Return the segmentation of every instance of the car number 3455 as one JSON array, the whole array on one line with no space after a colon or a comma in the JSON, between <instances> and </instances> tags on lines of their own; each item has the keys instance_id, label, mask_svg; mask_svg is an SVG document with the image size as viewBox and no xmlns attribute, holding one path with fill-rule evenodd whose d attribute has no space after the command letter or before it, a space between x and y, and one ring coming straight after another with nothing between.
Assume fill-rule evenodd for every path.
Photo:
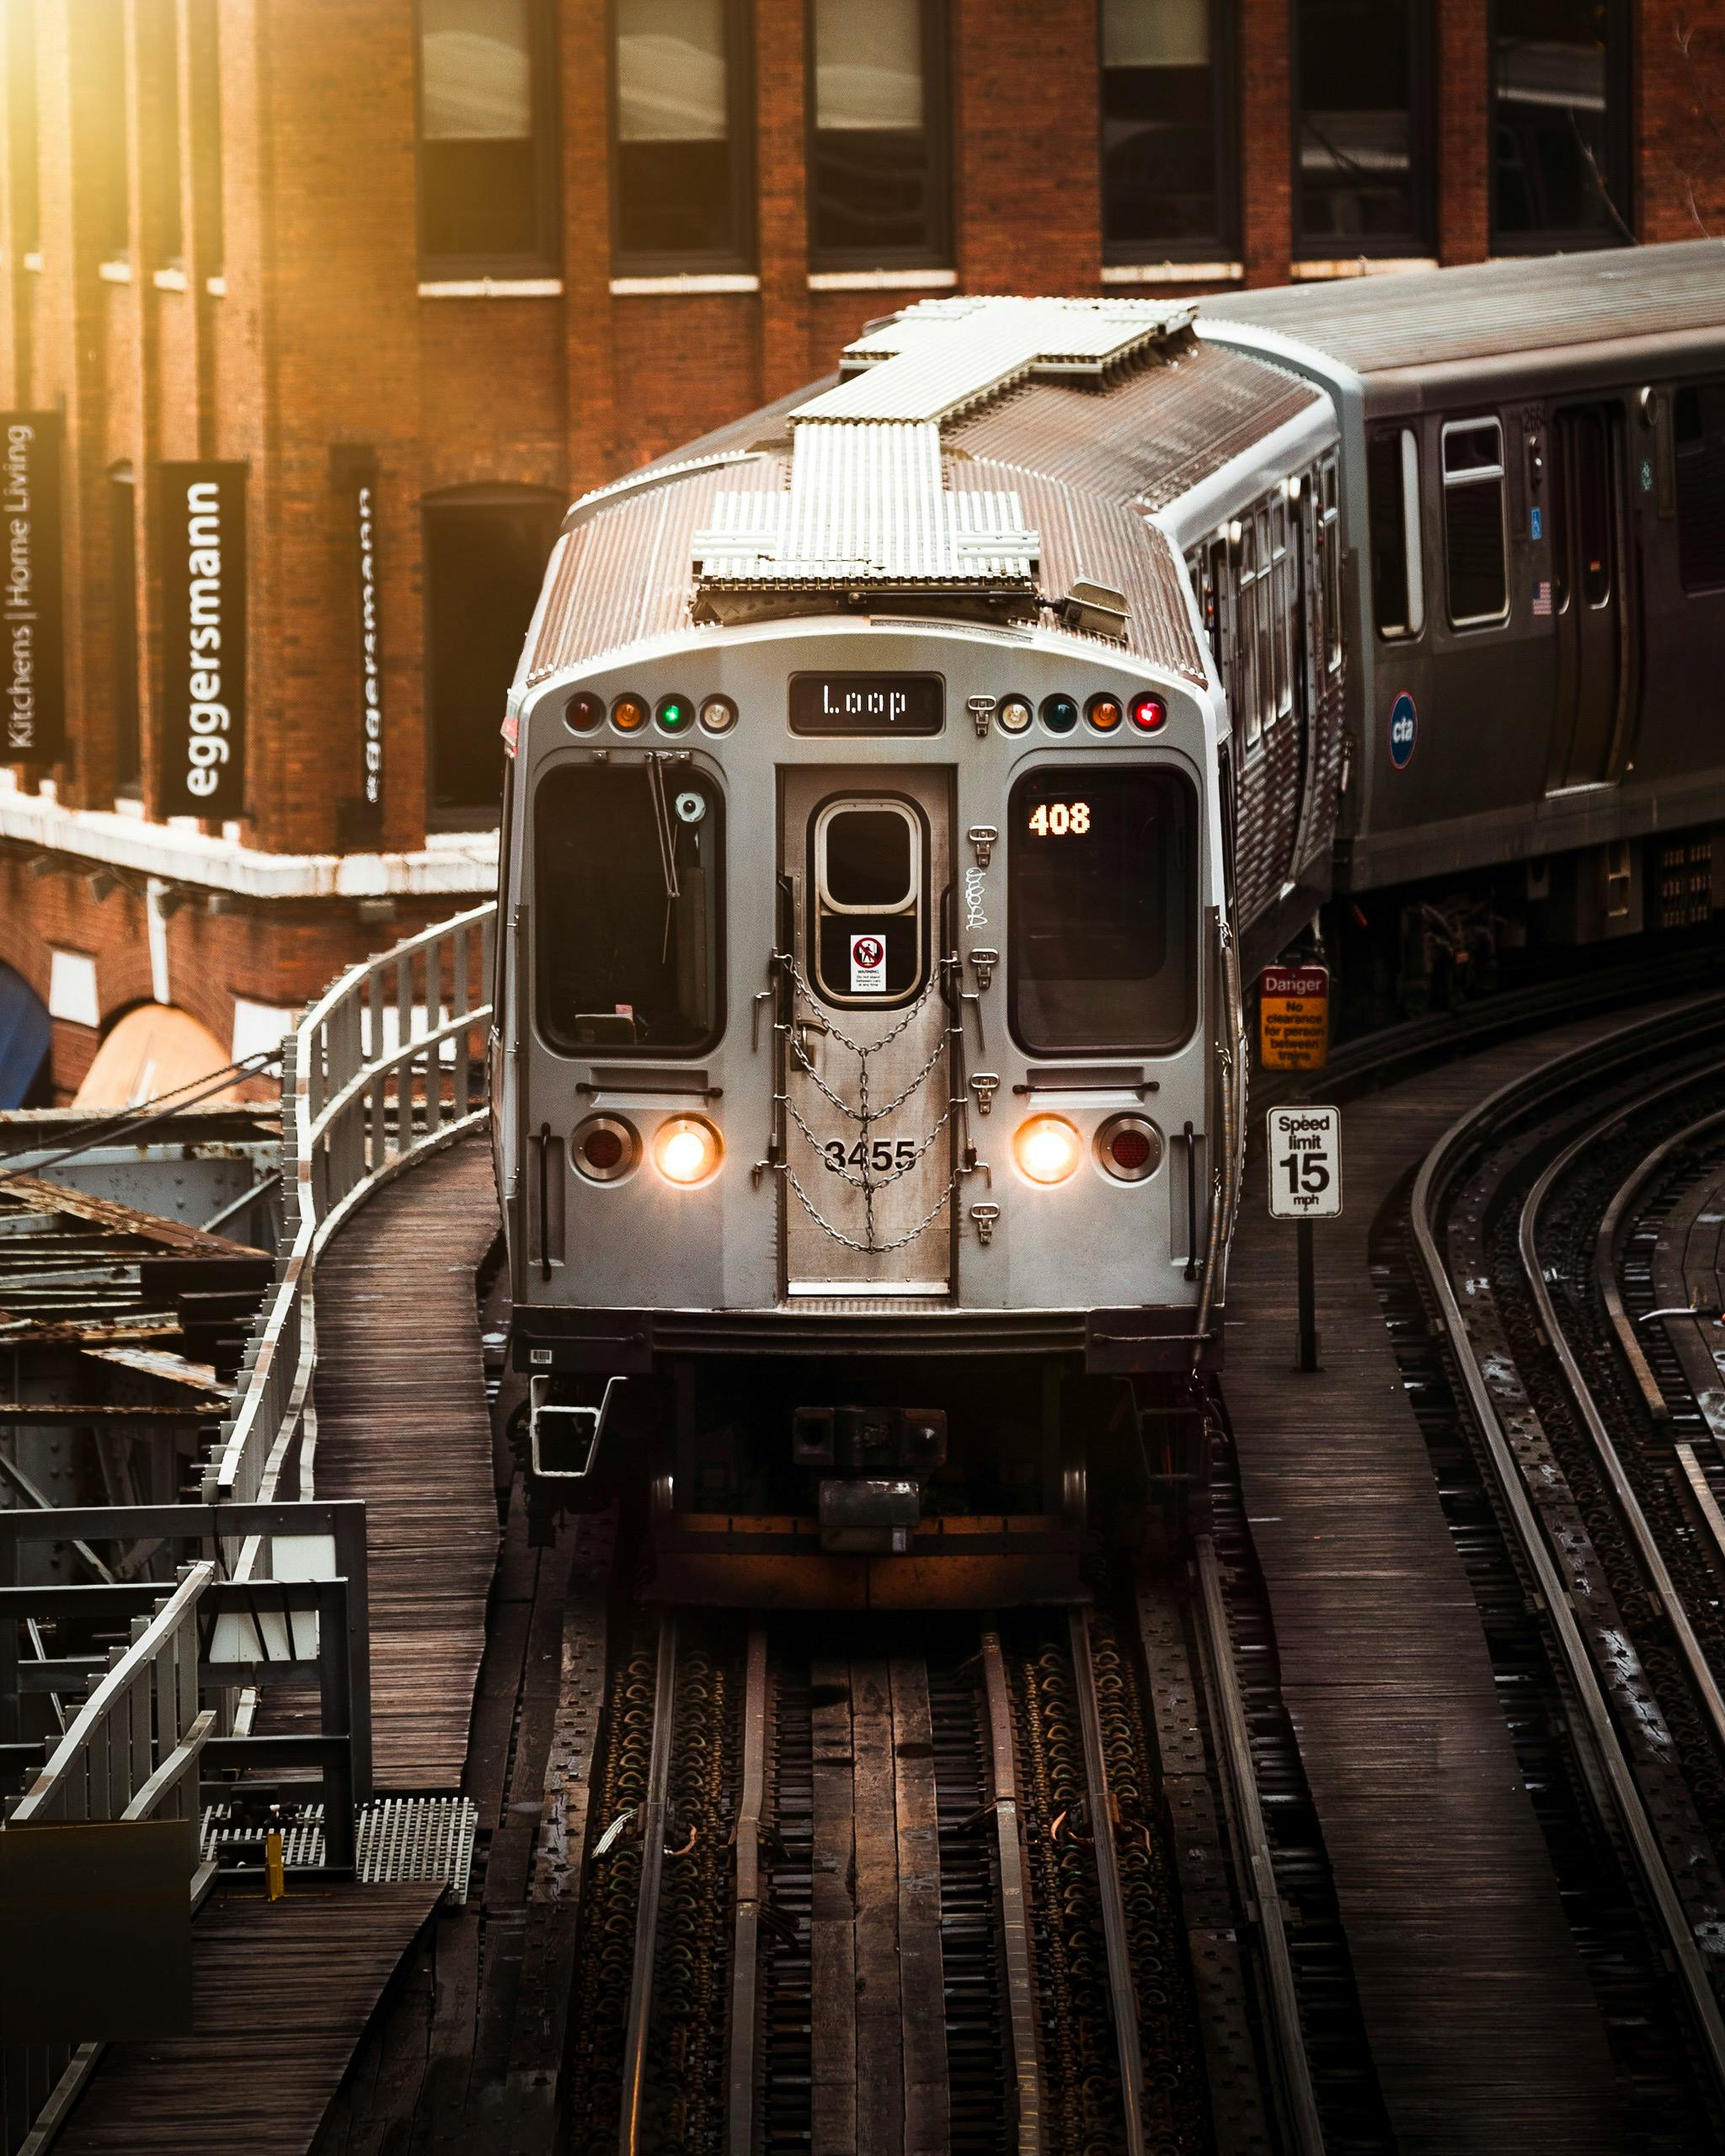
<instances>
[{"instance_id":1,"label":"car number 3455","mask_svg":"<svg viewBox=\"0 0 1725 2156\"><path fill-rule=\"evenodd\" d=\"M859 1139L847 1153L841 1140L828 1141L823 1147L825 1166L833 1171L842 1172L846 1167L859 1172L866 1169L879 1175L914 1166L917 1151L912 1140L902 1138L895 1143L878 1139L868 1144Z\"/></svg>"}]
</instances>

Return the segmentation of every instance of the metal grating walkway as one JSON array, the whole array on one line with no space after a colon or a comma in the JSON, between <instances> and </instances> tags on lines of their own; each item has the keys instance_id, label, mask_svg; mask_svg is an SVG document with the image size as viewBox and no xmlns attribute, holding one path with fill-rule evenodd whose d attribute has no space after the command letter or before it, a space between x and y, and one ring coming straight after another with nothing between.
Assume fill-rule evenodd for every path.
<instances>
[{"instance_id":1,"label":"metal grating walkway","mask_svg":"<svg viewBox=\"0 0 1725 2156\"><path fill-rule=\"evenodd\" d=\"M465 1903L470 1881L478 1820L477 1807L467 1798L404 1797L377 1800L360 1808L355 1817L356 1865L359 1882L367 1885L446 1882L446 1903L457 1908ZM284 1864L289 1868L321 1866L324 1854L323 1806L316 1801L302 1806L298 1819L282 1828ZM219 1807L205 1813L201 1850L206 1860L217 1860L224 1852L252 1851L259 1846L264 1829L254 1825L224 1825L225 1813Z\"/></svg>"}]
</instances>

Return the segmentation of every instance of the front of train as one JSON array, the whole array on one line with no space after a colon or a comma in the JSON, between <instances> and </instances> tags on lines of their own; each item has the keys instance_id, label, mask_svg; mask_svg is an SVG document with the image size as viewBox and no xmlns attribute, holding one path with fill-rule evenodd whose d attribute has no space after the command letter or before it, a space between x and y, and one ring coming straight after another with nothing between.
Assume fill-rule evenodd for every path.
<instances>
[{"instance_id":1,"label":"front of train","mask_svg":"<svg viewBox=\"0 0 1725 2156\"><path fill-rule=\"evenodd\" d=\"M577 504L558 547L512 704L497 1138L511 1251L515 1361L530 1379L532 1466L565 1497L590 1502L632 1481L651 1485L660 1590L679 1599L917 1606L1072 1593L1090 1472L1106 1454L1111 1499L1172 1488L1194 1469L1205 1373L1214 1364L1239 1133L1237 995L1225 919L1214 704L1140 517L1094 515L1056 552L998 472L953 467L927 408L991 369L1034 379L1023 348L1126 336L1143 321L1076 308L1055 325L915 310L836 388L804 403L773 440L649 474Z\"/></svg>"}]
</instances>

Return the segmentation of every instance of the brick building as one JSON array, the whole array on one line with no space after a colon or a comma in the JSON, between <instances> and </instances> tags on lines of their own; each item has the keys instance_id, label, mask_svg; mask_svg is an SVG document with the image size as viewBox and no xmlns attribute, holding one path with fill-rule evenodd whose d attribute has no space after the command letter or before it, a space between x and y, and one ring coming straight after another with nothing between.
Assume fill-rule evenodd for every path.
<instances>
[{"instance_id":1,"label":"brick building","mask_svg":"<svg viewBox=\"0 0 1725 2156\"><path fill-rule=\"evenodd\" d=\"M35 460L40 641L0 776L0 1105L53 1011L51 1086L75 1089L103 1031L153 1000L189 1011L226 1051L262 1040L344 961L491 888L502 693L558 517L571 495L824 371L869 318L950 291L1220 288L1725 230L1725 0L6 0L0 158L0 401ZM221 613L228 672L187 658L190 620Z\"/></svg>"}]
</instances>

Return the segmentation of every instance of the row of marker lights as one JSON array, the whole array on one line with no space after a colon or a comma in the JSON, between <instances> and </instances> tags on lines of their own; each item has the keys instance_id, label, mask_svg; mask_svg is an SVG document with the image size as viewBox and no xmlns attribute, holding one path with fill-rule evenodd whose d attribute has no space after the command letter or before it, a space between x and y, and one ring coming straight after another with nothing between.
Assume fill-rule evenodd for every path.
<instances>
[{"instance_id":1,"label":"row of marker lights","mask_svg":"<svg viewBox=\"0 0 1725 2156\"><path fill-rule=\"evenodd\" d=\"M650 718L662 732L674 736L687 732L696 722L710 734L725 734L737 723L737 708L732 699L722 695L708 696L697 707L692 700L676 694L662 696L654 707L639 695L626 692L615 696L607 707L605 698L591 692L577 692L565 707L564 719L572 732L583 735L593 733L607 719L619 733L633 734L644 730Z\"/></svg>"},{"instance_id":2,"label":"row of marker lights","mask_svg":"<svg viewBox=\"0 0 1725 2156\"><path fill-rule=\"evenodd\" d=\"M1092 731L1106 735L1118 732L1129 719L1133 730L1146 734L1160 731L1167 723L1167 708L1162 696L1143 691L1125 703L1107 692L1092 696L1082 707L1082 715ZM1056 734L1071 734L1078 725L1081 708L1075 697L1058 693L1043 698L1039 711L1044 729ZM1002 698L996 707L995 719L1002 731L1012 736L1026 733L1039 713L1027 697L1015 694Z\"/></svg>"}]
</instances>

